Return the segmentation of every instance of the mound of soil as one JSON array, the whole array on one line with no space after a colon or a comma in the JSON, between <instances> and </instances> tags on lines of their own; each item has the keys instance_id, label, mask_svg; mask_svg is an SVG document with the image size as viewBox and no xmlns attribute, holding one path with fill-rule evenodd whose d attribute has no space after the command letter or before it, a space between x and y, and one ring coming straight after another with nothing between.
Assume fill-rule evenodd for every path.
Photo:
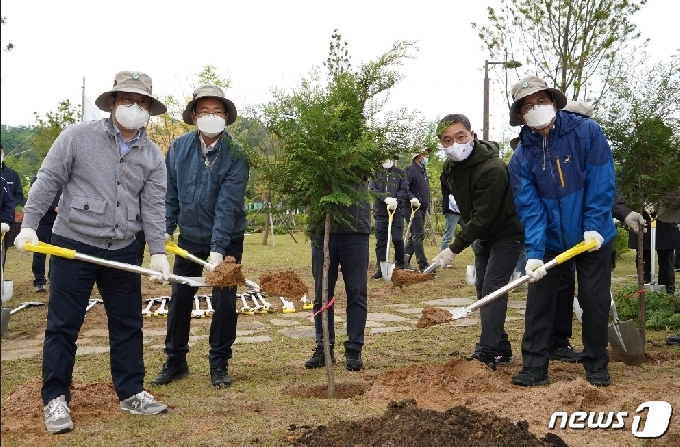
<instances>
[{"instance_id":1,"label":"mound of soil","mask_svg":"<svg viewBox=\"0 0 680 447\"><path fill-rule=\"evenodd\" d=\"M409 285L423 282L433 280L436 274L432 273L423 273L415 271L406 270L400 269L395 269L392 274L391 280L394 286L401 287L399 288Z\"/></svg>"},{"instance_id":2,"label":"mound of soil","mask_svg":"<svg viewBox=\"0 0 680 447\"><path fill-rule=\"evenodd\" d=\"M452 317L451 312L445 309L438 308L427 306L422 310L422 314L416 325L417 328L424 328L451 321Z\"/></svg>"},{"instance_id":3,"label":"mound of soil","mask_svg":"<svg viewBox=\"0 0 680 447\"><path fill-rule=\"evenodd\" d=\"M245 277L241 270L242 265L236 263L236 259L231 256L227 256L214 270L207 275L206 279L206 283L218 287L230 287L242 285L245 285Z\"/></svg>"},{"instance_id":4,"label":"mound of soil","mask_svg":"<svg viewBox=\"0 0 680 447\"><path fill-rule=\"evenodd\" d=\"M459 405L442 412L418 408L415 400L410 399L399 402L391 401L384 415L355 422L340 422L328 427L320 426L301 436L297 441L297 445L325 447L394 446L444 446L509 447L567 446L562 439L553 434L548 434L541 440L528 431L529 424L523 420L516 425L506 418L501 418L489 412L478 412Z\"/></svg>"},{"instance_id":5,"label":"mound of soil","mask_svg":"<svg viewBox=\"0 0 680 447\"><path fill-rule=\"evenodd\" d=\"M292 270L286 270L276 273L271 272L262 274L259 279L260 290L274 296L282 296L286 298L294 298L299 299L308 292L308 288L302 281L298 275Z\"/></svg>"}]
</instances>

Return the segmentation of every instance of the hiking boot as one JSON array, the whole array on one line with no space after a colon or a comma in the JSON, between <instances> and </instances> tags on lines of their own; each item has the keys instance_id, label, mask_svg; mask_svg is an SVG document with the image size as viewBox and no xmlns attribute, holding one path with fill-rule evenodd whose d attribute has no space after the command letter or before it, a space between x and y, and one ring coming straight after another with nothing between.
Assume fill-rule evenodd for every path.
<instances>
[{"instance_id":1,"label":"hiking boot","mask_svg":"<svg viewBox=\"0 0 680 447\"><path fill-rule=\"evenodd\" d=\"M168 408L167 405L157 402L153 396L144 390L126 399L120 401L120 410L123 412L127 412L134 415L154 415L164 413L166 413Z\"/></svg>"},{"instance_id":2,"label":"hiking boot","mask_svg":"<svg viewBox=\"0 0 680 447\"><path fill-rule=\"evenodd\" d=\"M372 277L372 279L376 279L375 280L383 278L383 276L381 270L378 270Z\"/></svg>"},{"instance_id":3,"label":"hiking boot","mask_svg":"<svg viewBox=\"0 0 680 447\"><path fill-rule=\"evenodd\" d=\"M46 285L42 284L41 284L34 286L34 291L37 293L42 293L46 292Z\"/></svg>"},{"instance_id":4,"label":"hiking boot","mask_svg":"<svg viewBox=\"0 0 680 447\"><path fill-rule=\"evenodd\" d=\"M499 365L508 365L514 362L514 357L511 350L507 351L498 351L498 355L496 357L496 363Z\"/></svg>"},{"instance_id":5,"label":"hiking boot","mask_svg":"<svg viewBox=\"0 0 680 447\"><path fill-rule=\"evenodd\" d=\"M73 427L73 423L71 418L69 409L64 395L62 395L57 398L52 399L44 407L44 418L47 430L51 433L55 434L64 433L71 431Z\"/></svg>"},{"instance_id":6,"label":"hiking boot","mask_svg":"<svg viewBox=\"0 0 680 447\"><path fill-rule=\"evenodd\" d=\"M497 363L496 356L493 354L481 351L474 351L473 354L465 358L469 361L473 360L477 360L481 362L495 372Z\"/></svg>"},{"instance_id":7,"label":"hiking boot","mask_svg":"<svg viewBox=\"0 0 680 447\"><path fill-rule=\"evenodd\" d=\"M565 362L574 363L581 362L583 353L581 351L575 350L572 346L568 345L565 347L554 349L550 349L549 352L551 360L557 360Z\"/></svg>"},{"instance_id":8,"label":"hiking boot","mask_svg":"<svg viewBox=\"0 0 680 447\"><path fill-rule=\"evenodd\" d=\"M189 375L189 370L186 361L178 366L168 366L167 362L163 364L161 372L151 381L151 385L164 385L176 380L180 379Z\"/></svg>"},{"instance_id":9,"label":"hiking boot","mask_svg":"<svg viewBox=\"0 0 680 447\"><path fill-rule=\"evenodd\" d=\"M667 345L680 346L680 332L678 332L678 333L672 336L671 336L666 339L666 343Z\"/></svg>"},{"instance_id":10,"label":"hiking boot","mask_svg":"<svg viewBox=\"0 0 680 447\"><path fill-rule=\"evenodd\" d=\"M530 386L545 385L549 383L548 373L547 368L533 367L523 367L521 371L511 379L512 384L522 386Z\"/></svg>"},{"instance_id":11,"label":"hiking boot","mask_svg":"<svg viewBox=\"0 0 680 447\"><path fill-rule=\"evenodd\" d=\"M586 369L586 380L591 384L595 386L600 386L602 387L610 385L610 376L606 368L600 369Z\"/></svg>"},{"instance_id":12,"label":"hiking boot","mask_svg":"<svg viewBox=\"0 0 680 447\"><path fill-rule=\"evenodd\" d=\"M347 349L345 353L346 361L346 369L349 371L360 371L363 367L363 362L361 356L361 352L357 350Z\"/></svg>"},{"instance_id":13,"label":"hiking boot","mask_svg":"<svg viewBox=\"0 0 680 447\"><path fill-rule=\"evenodd\" d=\"M232 381L228 374L228 370L226 366L223 368L211 368L210 373L212 386L220 388L227 387L231 385Z\"/></svg>"},{"instance_id":14,"label":"hiking boot","mask_svg":"<svg viewBox=\"0 0 680 447\"><path fill-rule=\"evenodd\" d=\"M317 346L314 351L312 357L305 362L305 368L310 369L319 368L325 366L325 356L323 346ZM331 355L332 363L336 362L334 355L333 346L331 346Z\"/></svg>"}]
</instances>

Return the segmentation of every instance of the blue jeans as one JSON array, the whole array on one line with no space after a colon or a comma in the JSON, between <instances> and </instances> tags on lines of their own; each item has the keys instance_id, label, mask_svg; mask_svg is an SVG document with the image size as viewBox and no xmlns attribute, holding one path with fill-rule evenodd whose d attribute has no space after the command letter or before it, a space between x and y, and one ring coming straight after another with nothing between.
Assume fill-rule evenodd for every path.
<instances>
[{"instance_id":1,"label":"blue jeans","mask_svg":"<svg viewBox=\"0 0 680 447\"><path fill-rule=\"evenodd\" d=\"M450 244L453 239L456 227L461 218L460 214L454 213L445 213L444 215L446 223L445 224L445 228L442 236L442 240L440 250L441 251L445 250Z\"/></svg>"},{"instance_id":2,"label":"blue jeans","mask_svg":"<svg viewBox=\"0 0 680 447\"><path fill-rule=\"evenodd\" d=\"M520 272L522 277L523 276L527 273L525 272L527 260L527 255L526 248L520 252L519 258L516 265L513 271Z\"/></svg>"},{"instance_id":3,"label":"blue jeans","mask_svg":"<svg viewBox=\"0 0 680 447\"><path fill-rule=\"evenodd\" d=\"M367 316L367 273L369 257L369 235L353 233L332 233L329 238L329 246L330 264L328 274L328 301L335 295L335 287L338 277L338 267L341 267L347 298L346 313L348 338L344 343L345 349L361 351L364 343L364 333ZM315 284L315 294L313 311L317 312L321 307L322 301L322 286L324 257L323 248L323 234L318 241L312 241L312 272ZM335 304L326 310L328 317L329 343L335 345L334 310ZM315 324L315 339L318 347L323 345L322 312L314 318Z\"/></svg>"}]
</instances>

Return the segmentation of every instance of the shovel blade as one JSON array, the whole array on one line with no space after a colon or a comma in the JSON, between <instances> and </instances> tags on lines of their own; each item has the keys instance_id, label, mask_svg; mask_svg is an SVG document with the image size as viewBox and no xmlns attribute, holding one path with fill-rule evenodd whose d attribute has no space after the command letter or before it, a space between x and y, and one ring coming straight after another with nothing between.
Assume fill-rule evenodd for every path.
<instances>
[{"instance_id":1,"label":"shovel blade","mask_svg":"<svg viewBox=\"0 0 680 447\"><path fill-rule=\"evenodd\" d=\"M381 271L382 276L384 280L389 282L391 281L391 277L395 266L396 265L385 261L381 261L380 265Z\"/></svg>"},{"instance_id":2,"label":"shovel blade","mask_svg":"<svg viewBox=\"0 0 680 447\"><path fill-rule=\"evenodd\" d=\"M608 339L611 346L612 350L623 363L629 366L636 366L645 362L646 358L644 345L633 320L627 320L618 323L621 340L619 338L614 324L609 324L608 329Z\"/></svg>"},{"instance_id":3,"label":"shovel blade","mask_svg":"<svg viewBox=\"0 0 680 447\"><path fill-rule=\"evenodd\" d=\"M11 309L9 308L2 308L0 330L0 335L4 334L8 326L9 321L11 314Z\"/></svg>"}]
</instances>

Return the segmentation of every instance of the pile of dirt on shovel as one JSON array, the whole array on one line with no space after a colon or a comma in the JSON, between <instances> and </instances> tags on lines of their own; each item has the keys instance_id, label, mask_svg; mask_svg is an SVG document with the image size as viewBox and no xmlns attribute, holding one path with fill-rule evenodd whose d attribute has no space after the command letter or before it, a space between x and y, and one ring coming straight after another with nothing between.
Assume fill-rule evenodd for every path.
<instances>
[{"instance_id":1,"label":"pile of dirt on shovel","mask_svg":"<svg viewBox=\"0 0 680 447\"><path fill-rule=\"evenodd\" d=\"M439 324L445 323L452 320L452 316L451 312L445 309L438 308L427 306L422 310L422 314L416 325L417 328L424 328L432 326Z\"/></svg>"},{"instance_id":2,"label":"pile of dirt on shovel","mask_svg":"<svg viewBox=\"0 0 680 447\"><path fill-rule=\"evenodd\" d=\"M236 259L231 256L226 256L222 263L221 263L211 272L206 277L206 283L216 287L230 287L242 285L245 285L245 277L241 270L242 265L236 263Z\"/></svg>"},{"instance_id":3,"label":"pile of dirt on shovel","mask_svg":"<svg viewBox=\"0 0 680 447\"><path fill-rule=\"evenodd\" d=\"M308 288L302 281L298 275L292 270L287 270L276 273L271 272L262 274L259 279L260 289L267 294L275 296L282 296L288 298L294 298L299 299L308 292Z\"/></svg>"},{"instance_id":4,"label":"pile of dirt on shovel","mask_svg":"<svg viewBox=\"0 0 680 447\"><path fill-rule=\"evenodd\" d=\"M456 406L443 412L418 408L415 400L410 399L399 402L391 401L384 415L357 421L344 421L328 426L320 426L299 437L295 445L315 447L397 446L439 446L460 447L464 446L487 447L558 447L567 446L559 436L549 433L541 440L528 431L529 423L522 421L515 425L509 419L499 417L489 412L478 412L462 406Z\"/></svg>"},{"instance_id":5,"label":"pile of dirt on shovel","mask_svg":"<svg viewBox=\"0 0 680 447\"><path fill-rule=\"evenodd\" d=\"M409 285L423 282L435 279L435 273L423 273L415 271L406 270L400 269L394 269L392 275L391 280L394 286L401 287Z\"/></svg>"}]
</instances>

